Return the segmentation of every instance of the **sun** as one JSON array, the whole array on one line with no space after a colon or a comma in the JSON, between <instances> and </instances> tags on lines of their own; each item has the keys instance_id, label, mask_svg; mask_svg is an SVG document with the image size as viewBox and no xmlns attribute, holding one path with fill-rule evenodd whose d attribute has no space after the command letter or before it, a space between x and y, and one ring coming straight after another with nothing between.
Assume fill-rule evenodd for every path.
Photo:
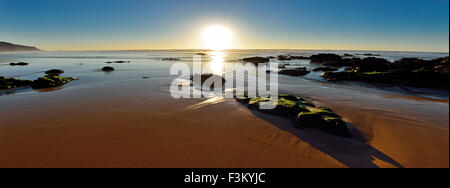
<instances>
[{"instance_id":1,"label":"sun","mask_svg":"<svg viewBox=\"0 0 450 188\"><path fill-rule=\"evenodd\" d=\"M221 50L230 49L231 47L231 43L233 35L231 31L231 30L226 27L219 25L213 25L215 26L210 26L203 30L203 36L204 48L206 49L217 50Z\"/></svg>"}]
</instances>

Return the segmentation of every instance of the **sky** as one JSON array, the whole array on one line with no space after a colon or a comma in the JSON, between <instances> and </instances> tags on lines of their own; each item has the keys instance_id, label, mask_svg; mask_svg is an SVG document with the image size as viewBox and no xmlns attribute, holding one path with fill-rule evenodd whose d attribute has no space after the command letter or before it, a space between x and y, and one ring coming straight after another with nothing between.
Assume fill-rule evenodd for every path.
<instances>
[{"instance_id":1,"label":"sky","mask_svg":"<svg viewBox=\"0 0 450 188\"><path fill-rule=\"evenodd\" d=\"M45 50L128 50L151 49L203 49L202 31L209 26L218 25L226 27L233 33L231 48L240 49L324 49L349 50L420 51L449 52L449 0L271 0L0 0L0 41L36 46Z\"/></svg>"}]
</instances>

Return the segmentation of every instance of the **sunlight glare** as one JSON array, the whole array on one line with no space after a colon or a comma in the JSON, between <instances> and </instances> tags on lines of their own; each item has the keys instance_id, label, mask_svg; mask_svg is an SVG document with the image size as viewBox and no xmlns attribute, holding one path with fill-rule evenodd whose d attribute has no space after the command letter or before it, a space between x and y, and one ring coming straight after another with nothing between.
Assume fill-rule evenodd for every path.
<instances>
[{"instance_id":1,"label":"sunlight glare","mask_svg":"<svg viewBox=\"0 0 450 188\"><path fill-rule=\"evenodd\" d=\"M216 26L211 26L207 28L203 31L203 38L204 46L206 49L217 50L222 50L229 49L231 48L232 32L227 28L223 26L215 25Z\"/></svg>"}]
</instances>

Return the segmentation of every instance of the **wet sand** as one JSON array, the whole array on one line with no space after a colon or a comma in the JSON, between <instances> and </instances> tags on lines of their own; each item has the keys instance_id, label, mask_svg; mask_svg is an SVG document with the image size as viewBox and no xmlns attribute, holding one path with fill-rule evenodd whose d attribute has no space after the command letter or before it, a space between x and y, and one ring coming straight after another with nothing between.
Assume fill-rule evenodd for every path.
<instances>
[{"instance_id":1,"label":"wet sand","mask_svg":"<svg viewBox=\"0 0 450 188\"><path fill-rule=\"evenodd\" d=\"M301 83L294 79L285 79L280 86L286 92L307 97L318 104L330 107L356 127L352 131L355 139L346 139L333 136L314 130L299 130L294 128L291 120L255 113L233 100L220 98L208 99L172 99L168 91L170 82L167 78L155 76L145 80L129 80L76 85L51 92L29 93L19 93L0 97L0 167L286 167L290 168L303 167L449 167L448 102L436 102L424 100L401 99L360 91L351 92L347 89L337 88L331 85L315 86L308 81Z\"/></svg>"}]
</instances>

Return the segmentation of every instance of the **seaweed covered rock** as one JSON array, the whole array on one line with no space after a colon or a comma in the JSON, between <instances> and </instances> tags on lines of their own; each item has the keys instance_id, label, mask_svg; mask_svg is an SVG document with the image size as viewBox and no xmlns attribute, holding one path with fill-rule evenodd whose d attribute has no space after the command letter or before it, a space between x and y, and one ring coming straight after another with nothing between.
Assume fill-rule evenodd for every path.
<instances>
[{"instance_id":1,"label":"seaweed covered rock","mask_svg":"<svg viewBox=\"0 0 450 188\"><path fill-rule=\"evenodd\" d=\"M299 105L298 101L290 100L283 98L280 97L276 102L272 101L268 98L254 98L249 101L248 106L250 109L260 111L260 112L289 118L294 118L298 114L301 112L306 112L307 110L304 106L300 105ZM261 106L266 104L268 105L272 105L276 108L272 109L262 109Z\"/></svg>"},{"instance_id":2,"label":"seaweed covered rock","mask_svg":"<svg viewBox=\"0 0 450 188\"><path fill-rule=\"evenodd\" d=\"M293 119L295 123L295 127L300 129L307 128L314 128L330 134L347 138L350 138L351 136L346 123L341 118L341 117L328 108L320 107L316 106L306 99L287 94L279 94L278 100L271 100L268 98L259 97L255 98L250 98L246 95L240 98L236 98L237 101L248 105L249 109L264 113L282 117ZM265 109L260 107L263 105L269 105L275 107L272 109Z\"/></svg>"},{"instance_id":3,"label":"seaweed covered rock","mask_svg":"<svg viewBox=\"0 0 450 188\"><path fill-rule=\"evenodd\" d=\"M17 63L10 63L10 66L25 66L29 64L24 62L19 62Z\"/></svg>"},{"instance_id":4,"label":"seaweed covered rock","mask_svg":"<svg viewBox=\"0 0 450 188\"><path fill-rule=\"evenodd\" d=\"M306 75L310 73L310 71L309 71L305 68L298 68L294 69L288 69L280 70L279 73L280 74L292 76L302 76Z\"/></svg>"},{"instance_id":5,"label":"seaweed covered rock","mask_svg":"<svg viewBox=\"0 0 450 188\"><path fill-rule=\"evenodd\" d=\"M262 57L252 57L248 58L244 58L243 61L246 62L254 63L255 64L266 63L270 62L270 58Z\"/></svg>"},{"instance_id":6,"label":"seaweed covered rock","mask_svg":"<svg viewBox=\"0 0 450 188\"><path fill-rule=\"evenodd\" d=\"M64 73L64 71L59 69L51 69L53 70L49 70L45 72L45 74L50 75L59 75Z\"/></svg>"},{"instance_id":7,"label":"seaweed covered rock","mask_svg":"<svg viewBox=\"0 0 450 188\"><path fill-rule=\"evenodd\" d=\"M295 127L301 129L308 128L312 128L334 135L347 138L351 138L351 135L348 129L347 124L339 117L335 117L327 115L330 114L334 114L331 112L324 113L320 112L302 112L298 114L298 115L295 122Z\"/></svg>"},{"instance_id":8,"label":"seaweed covered rock","mask_svg":"<svg viewBox=\"0 0 450 188\"><path fill-rule=\"evenodd\" d=\"M28 86L32 84L34 82L29 80L24 80L13 78L11 78L0 76L0 90L7 89L12 89L20 87Z\"/></svg>"},{"instance_id":9,"label":"seaweed covered rock","mask_svg":"<svg viewBox=\"0 0 450 188\"><path fill-rule=\"evenodd\" d=\"M111 72L115 70L113 67L105 66L107 67L103 67L102 70L102 71L107 72Z\"/></svg>"},{"instance_id":10,"label":"seaweed covered rock","mask_svg":"<svg viewBox=\"0 0 450 188\"><path fill-rule=\"evenodd\" d=\"M77 79L78 78L72 77L62 77L55 75L46 75L48 76L41 77L34 81L33 82L31 85L33 89L39 89L55 87L63 85Z\"/></svg>"}]
</instances>

